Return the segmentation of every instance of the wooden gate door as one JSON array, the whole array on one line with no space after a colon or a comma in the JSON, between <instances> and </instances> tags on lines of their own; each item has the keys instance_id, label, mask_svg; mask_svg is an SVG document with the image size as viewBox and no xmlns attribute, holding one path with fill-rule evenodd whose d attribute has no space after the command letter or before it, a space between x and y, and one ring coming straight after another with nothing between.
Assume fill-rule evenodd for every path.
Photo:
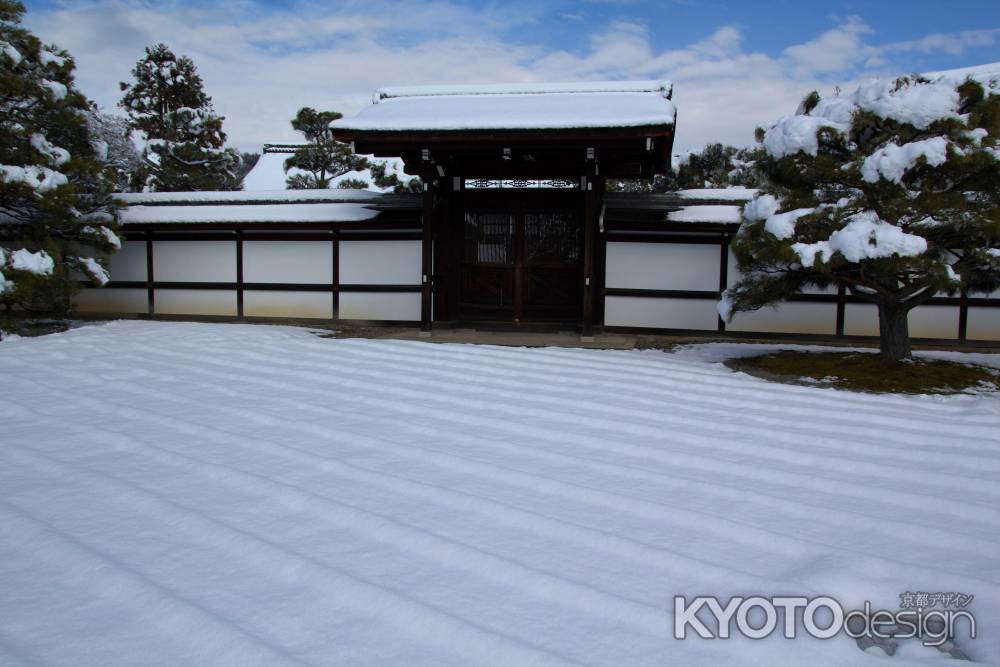
<instances>
[{"instance_id":1,"label":"wooden gate door","mask_svg":"<svg viewBox=\"0 0 1000 667\"><path fill-rule=\"evenodd\" d=\"M512 210L468 209L464 217L464 240L461 270L460 312L463 319L482 319L542 322L560 322L579 321L582 308L582 235L579 212L572 208L548 208L520 206Z\"/></svg>"}]
</instances>

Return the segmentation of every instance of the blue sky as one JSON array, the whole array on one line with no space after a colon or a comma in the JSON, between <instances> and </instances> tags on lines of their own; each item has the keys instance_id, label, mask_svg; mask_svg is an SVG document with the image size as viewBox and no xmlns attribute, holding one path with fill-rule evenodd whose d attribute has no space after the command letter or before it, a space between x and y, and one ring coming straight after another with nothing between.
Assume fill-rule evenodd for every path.
<instances>
[{"instance_id":1,"label":"blue sky","mask_svg":"<svg viewBox=\"0 0 1000 667\"><path fill-rule=\"evenodd\" d=\"M482 2L366 0L345 2L237 0L209 3L186 0L29 0L26 24L42 38L69 49L78 61L78 81L86 93L110 110L120 95L117 85L148 44L161 40L195 60L235 145L250 150L265 141L295 140L288 123L297 108L306 105L352 113L366 103L376 86L397 84L610 79L672 79L679 111L677 148L686 150L714 140L750 144L754 128L793 111L798 101L813 88L826 92L869 76L947 69L1000 61L1000 3L971 0L949 3L922 1L839 2L829 1L723 2L708 0L640 1L610 0Z\"/></svg>"}]
</instances>

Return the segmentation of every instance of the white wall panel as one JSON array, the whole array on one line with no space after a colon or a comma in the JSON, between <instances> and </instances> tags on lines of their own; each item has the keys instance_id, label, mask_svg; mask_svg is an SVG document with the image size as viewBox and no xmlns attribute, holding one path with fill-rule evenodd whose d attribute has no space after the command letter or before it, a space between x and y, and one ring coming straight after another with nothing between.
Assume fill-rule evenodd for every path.
<instances>
[{"instance_id":1,"label":"white wall panel","mask_svg":"<svg viewBox=\"0 0 1000 667\"><path fill-rule=\"evenodd\" d=\"M990 340L995 341L1000 340L1000 308L969 307L968 311L967 334L967 339L972 340Z\"/></svg>"},{"instance_id":2,"label":"white wall panel","mask_svg":"<svg viewBox=\"0 0 1000 667\"><path fill-rule=\"evenodd\" d=\"M878 317L877 308L871 304L867 304L847 303L845 307L844 330L845 335L860 336L878 336L879 332L878 325Z\"/></svg>"},{"instance_id":3,"label":"white wall panel","mask_svg":"<svg viewBox=\"0 0 1000 667\"><path fill-rule=\"evenodd\" d=\"M781 303L775 308L766 307L754 312L737 314L727 326L727 331L750 332L822 334L833 335L836 331L836 304L790 303Z\"/></svg>"},{"instance_id":4,"label":"white wall panel","mask_svg":"<svg viewBox=\"0 0 1000 667\"><path fill-rule=\"evenodd\" d=\"M925 305L916 307L910 311L908 319L908 327L910 336L916 338L958 339L960 310L958 306L937 306Z\"/></svg>"},{"instance_id":5,"label":"white wall panel","mask_svg":"<svg viewBox=\"0 0 1000 667\"><path fill-rule=\"evenodd\" d=\"M245 241L243 246L244 270L244 282L281 283L331 284L332 280L332 241Z\"/></svg>"},{"instance_id":6,"label":"white wall panel","mask_svg":"<svg viewBox=\"0 0 1000 667\"><path fill-rule=\"evenodd\" d=\"M609 296L605 300L605 325L610 326L684 329L713 331L717 329L716 301L705 299L677 299Z\"/></svg>"},{"instance_id":7,"label":"white wall panel","mask_svg":"<svg viewBox=\"0 0 1000 667\"><path fill-rule=\"evenodd\" d=\"M421 317L421 293L397 293L341 292L339 300L339 319L387 320L419 321Z\"/></svg>"},{"instance_id":8,"label":"white wall panel","mask_svg":"<svg viewBox=\"0 0 1000 667\"><path fill-rule=\"evenodd\" d=\"M200 290L156 289L155 294L155 314L199 315L237 316L237 300L235 290Z\"/></svg>"},{"instance_id":9,"label":"white wall panel","mask_svg":"<svg viewBox=\"0 0 1000 667\"><path fill-rule=\"evenodd\" d=\"M720 251L719 245L621 242L609 242L607 246L605 283L608 288L679 290L718 291Z\"/></svg>"},{"instance_id":10,"label":"white wall panel","mask_svg":"<svg viewBox=\"0 0 1000 667\"><path fill-rule=\"evenodd\" d=\"M923 338L957 339L958 335L959 310L958 306L936 306L927 305L917 307L910 311L908 323L910 337ZM845 324L844 331L846 335L879 336L878 308L872 304L845 304Z\"/></svg>"},{"instance_id":11,"label":"white wall panel","mask_svg":"<svg viewBox=\"0 0 1000 667\"><path fill-rule=\"evenodd\" d=\"M125 242L122 248L110 257L110 273L112 281L146 281L147 277L146 260L146 243L142 240L133 240Z\"/></svg>"},{"instance_id":12,"label":"white wall panel","mask_svg":"<svg viewBox=\"0 0 1000 667\"><path fill-rule=\"evenodd\" d=\"M339 262L340 284L350 284L417 285L421 283L421 241L341 241L339 245Z\"/></svg>"},{"instance_id":13,"label":"white wall panel","mask_svg":"<svg viewBox=\"0 0 1000 667\"><path fill-rule=\"evenodd\" d=\"M333 319L332 294L328 292L307 292L263 291L253 290L244 292L244 315L252 317L280 317Z\"/></svg>"},{"instance_id":14,"label":"white wall panel","mask_svg":"<svg viewBox=\"0 0 1000 667\"><path fill-rule=\"evenodd\" d=\"M236 282L236 248L235 241L154 241L154 276L156 281L193 282Z\"/></svg>"},{"instance_id":15,"label":"white wall panel","mask_svg":"<svg viewBox=\"0 0 1000 667\"><path fill-rule=\"evenodd\" d=\"M77 310L82 313L148 313L148 298L146 289L124 288L84 288L79 291L75 297L75 302Z\"/></svg>"}]
</instances>

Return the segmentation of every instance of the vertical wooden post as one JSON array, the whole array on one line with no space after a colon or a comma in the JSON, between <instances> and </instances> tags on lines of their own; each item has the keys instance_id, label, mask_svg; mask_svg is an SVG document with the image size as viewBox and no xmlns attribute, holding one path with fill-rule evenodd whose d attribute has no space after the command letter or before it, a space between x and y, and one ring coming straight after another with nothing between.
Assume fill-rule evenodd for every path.
<instances>
[{"instance_id":1,"label":"vertical wooden post","mask_svg":"<svg viewBox=\"0 0 1000 667\"><path fill-rule=\"evenodd\" d=\"M519 203L516 208L517 212L514 219L513 257L514 265L512 279L512 292L513 314L514 323L520 325L524 318L524 307L525 269L524 265L525 255L525 235L526 215L523 204Z\"/></svg>"},{"instance_id":2,"label":"vertical wooden post","mask_svg":"<svg viewBox=\"0 0 1000 667\"><path fill-rule=\"evenodd\" d=\"M730 241L728 234L722 234L720 240L719 290L719 297L721 300L723 292L728 288L729 245ZM726 323L720 314L717 318L717 330L720 332L726 332Z\"/></svg>"},{"instance_id":3,"label":"vertical wooden post","mask_svg":"<svg viewBox=\"0 0 1000 667\"><path fill-rule=\"evenodd\" d=\"M149 317L153 317L155 313L154 267L153 240L153 234L151 230L145 233L146 253L146 271L147 277L146 281L147 293L147 313Z\"/></svg>"},{"instance_id":4,"label":"vertical wooden post","mask_svg":"<svg viewBox=\"0 0 1000 667\"><path fill-rule=\"evenodd\" d=\"M595 186L596 176L596 162L592 160L587 163L586 174L580 184L584 187L583 252L583 311L581 336L586 337L593 336L594 290L594 246L596 242L597 191Z\"/></svg>"},{"instance_id":5,"label":"vertical wooden post","mask_svg":"<svg viewBox=\"0 0 1000 667\"><path fill-rule=\"evenodd\" d=\"M331 274L332 302L332 320L339 320L339 233L333 230L332 235Z\"/></svg>"},{"instance_id":6,"label":"vertical wooden post","mask_svg":"<svg viewBox=\"0 0 1000 667\"><path fill-rule=\"evenodd\" d=\"M240 229L236 231L236 272L237 304L237 317L241 320L244 316L244 260L243 233Z\"/></svg>"},{"instance_id":7,"label":"vertical wooden post","mask_svg":"<svg viewBox=\"0 0 1000 667\"><path fill-rule=\"evenodd\" d=\"M432 310L433 232L434 197L431 173L425 173L423 188L422 240L421 279L421 331L426 332L431 332Z\"/></svg>"},{"instance_id":8,"label":"vertical wooden post","mask_svg":"<svg viewBox=\"0 0 1000 667\"><path fill-rule=\"evenodd\" d=\"M846 297L846 289L843 285L839 285L837 293L836 327L835 334L838 337L843 337L845 329Z\"/></svg>"},{"instance_id":9,"label":"vertical wooden post","mask_svg":"<svg viewBox=\"0 0 1000 667\"><path fill-rule=\"evenodd\" d=\"M960 295L959 327L958 334L959 341L963 343L967 341L968 317L968 310L969 306L968 301L968 294L963 290Z\"/></svg>"}]
</instances>

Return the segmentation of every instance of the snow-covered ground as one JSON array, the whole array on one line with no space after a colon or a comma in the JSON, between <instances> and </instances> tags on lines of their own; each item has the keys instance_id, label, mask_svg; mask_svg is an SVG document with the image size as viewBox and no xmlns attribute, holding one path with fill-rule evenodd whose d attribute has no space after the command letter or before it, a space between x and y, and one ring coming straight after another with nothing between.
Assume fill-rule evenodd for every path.
<instances>
[{"instance_id":1,"label":"snow-covered ground","mask_svg":"<svg viewBox=\"0 0 1000 667\"><path fill-rule=\"evenodd\" d=\"M119 322L0 343L0 664L241 664L903 665L940 654L918 646L891 660L861 653L851 639L675 640L672 636L674 595L833 595L846 605L874 604L895 610L905 591L954 591L972 594L981 638L961 645L979 661L1000 663L1000 400L992 396L910 397L861 395L820 388L777 385L732 372L716 362L741 348L713 344L676 352L501 348L377 340L326 340L301 329L244 325Z\"/></svg>"}]
</instances>

